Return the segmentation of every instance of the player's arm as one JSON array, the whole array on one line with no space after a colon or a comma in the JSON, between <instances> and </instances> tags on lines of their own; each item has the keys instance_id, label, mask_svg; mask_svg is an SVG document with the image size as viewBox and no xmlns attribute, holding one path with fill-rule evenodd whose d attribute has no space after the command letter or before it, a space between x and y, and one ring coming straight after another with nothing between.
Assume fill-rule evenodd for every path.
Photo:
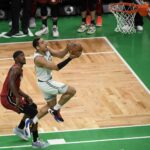
<instances>
[{"instance_id":1,"label":"player's arm","mask_svg":"<svg viewBox=\"0 0 150 150\"><path fill-rule=\"evenodd\" d=\"M68 52L68 50L69 49L65 48L62 50L55 50L49 47L47 47L50 52L52 55L52 56L60 58L63 58Z\"/></svg>"},{"instance_id":2,"label":"player's arm","mask_svg":"<svg viewBox=\"0 0 150 150\"><path fill-rule=\"evenodd\" d=\"M33 101L31 97L25 93L20 89L19 92L19 94L23 97L30 103L34 102Z\"/></svg>"},{"instance_id":3,"label":"player's arm","mask_svg":"<svg viewBox=\"0 0 150 150\"><path fill-rule=\"evenodd\" d=\"M18 89L17 89L15 81L16 81L17 76L21 74L21 69L17 67L16 68L12 68L10 72L9 85L11 90L16 98L16 105L18 106L19 105L19 101L20 95Z\"/></svg>"},{"instance_id":4,"label":"player's arm","mask_svg":"<svg viewBox=\"0 0 150 150\"><path fill-rule=\"evenodd\" d=\"M72 59L76 58L76 56L72 55L70 55L70 56L61 62L57 64L54 63L46 60L43 56L37 56L34 60L35 64L40 67L46 68L51 70L55 70L58 71L67 65Z\"/></svg>"}]
</instances>

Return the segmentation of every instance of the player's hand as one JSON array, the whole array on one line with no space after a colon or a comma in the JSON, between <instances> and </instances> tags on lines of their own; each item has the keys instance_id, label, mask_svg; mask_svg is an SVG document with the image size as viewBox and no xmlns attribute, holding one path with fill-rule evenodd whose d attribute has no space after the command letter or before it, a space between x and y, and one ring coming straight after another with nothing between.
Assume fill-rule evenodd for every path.
<instances>
[{"instance_id":1,"label":"player's hand","mask_svg":"<svg viewBox=\"0 0 150 150\"><path fill-rule=\"evenodd\" d=\"M72 59L78 58L78 56L76 55L70 54L69 58L70 57Z\"/></svg>"}]
</instances>

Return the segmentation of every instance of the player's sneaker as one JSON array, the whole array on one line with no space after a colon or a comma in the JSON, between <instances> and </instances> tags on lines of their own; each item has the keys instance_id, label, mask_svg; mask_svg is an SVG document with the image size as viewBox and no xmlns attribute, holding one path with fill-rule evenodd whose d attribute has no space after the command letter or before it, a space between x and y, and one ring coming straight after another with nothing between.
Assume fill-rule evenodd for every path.
<instances>
[{"instance_id":1,"label":"player's sneaker","mask_svg":"<svg viewBox=\"0 0 150 150\"><path fill-rule=\"evenodd\" d=\"M28 118L25 120L25 133L28 138L31 136L30 129L31 124L32 126L32 120Z\"/></svg>"},{"instance_id":2,"label":"player's sneaker","mask_svg":"<svg viewBox=\"0 0 150 150\"><path fill-rule=\"evenodd\" d=\"M86 31L87 29L87 25L85 24L80 24L82 25L78 28L77 32L82 33Z\"/></svg>"},{"instance_id":3,"label":"player's sneaker","mask_svg":"<svg viewBox=\"0 0 150 150\"><path fill-rule=\"evenodd\" d=\"M5 34L5 35L10 37L16 35L20 35L20 32L17 30L12 30L12 29Z\"/></svg>"},{"instance_id":4,"label":"player's sneaker","mask_svg":"<svg viewBox=\"0 0 150 150\"><path fill-rule=\"evenodd\" d=\"M59 33L58 28L55 24L52 28L52 33L53 37L59 37Z\"/></svg>"},{"instance_id":5,"label":"player's sneaker","mask_svg":"<svg viewBox=\"0 0 150 150\"><path fill-rule=\"evenodd\" d=\"M48 26L47 28L44 24L41 29L42 30L37 31L35 34L36 36L40 36L46 34L48 34L49 31Z\"/></svg>"},{"instance_id":6,"label":"player's sneaker","mask_svg":"<svg viewBox=\"0 0 150 150\"><path fill-rule=\"evenodd\" d=\"M32 142L32 147L35 148L45 148L49 146L49 143L47 142L45 142L41 140L37 140L36 142Z\"/></svg>"},{"instance_id":7,"label":"player's sneaker","mask_svg":"<svg viewBox=\"0 0 150 150\"><path fill-rule=\"evenodd\" d=\"M137 27L136 25L136 30L139 31L143 31L143 26L138 25Z\"/></svg>"},{"instance_id":8,"label":"player's sneaker","mask_svg":"<svg viewBox=\"0 0 150 150\"><path fill-rule=\"evenodd\" d=\"M55 110L51 108L50 111L50 112L53 116L56 121L59 122L64 122L64 120L61 115L60 112L60 110Z\"/></svg>"},{"instance_id":9,"label":"player's sneaker","mask_svg":"<svg viewBox=\"0 0 150 150\"><path fill-rule=\"evenodd\" d=\"M28 141L28 139L27 135L26 135L24 130L22 129L20 129L17 127L13 129L13 133L17 135L22 139Z\"/></svg>"},{"instance_id":10,"label":"player's sneaker","mask_svg":"<svg viewBox=\"0 0 150 150\"><path fill-rule=\"evenodd\" d=\"M88 27L87 34L92 34L96 32L96 27L93 25L91 25Z\"/></svg>"}]
</instances>

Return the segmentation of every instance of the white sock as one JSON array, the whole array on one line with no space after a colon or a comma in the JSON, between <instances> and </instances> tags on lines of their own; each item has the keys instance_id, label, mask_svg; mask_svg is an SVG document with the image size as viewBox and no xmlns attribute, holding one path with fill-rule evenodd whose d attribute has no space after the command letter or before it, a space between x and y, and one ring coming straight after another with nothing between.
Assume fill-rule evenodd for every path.
<instances>
[{"instance_id":1,"label":"white sock","mask_svg":"<svg viewBox=\"0 0 150 150\"><path fill-rule=\"evenodd\" d=\"M62 106L60 104L56 104L54 107L54 110L58 110L61 109Z\"/></svg>"},{"instance_id":2,"label":"white sock","mask_svg":"<svg viewBox=\"0 0 150 150\"><path fill-rule=\"evenodd\" d=\"M36 115L32 120L35 125L38 121L38 117Z\"/></svg>"}]
</instances>

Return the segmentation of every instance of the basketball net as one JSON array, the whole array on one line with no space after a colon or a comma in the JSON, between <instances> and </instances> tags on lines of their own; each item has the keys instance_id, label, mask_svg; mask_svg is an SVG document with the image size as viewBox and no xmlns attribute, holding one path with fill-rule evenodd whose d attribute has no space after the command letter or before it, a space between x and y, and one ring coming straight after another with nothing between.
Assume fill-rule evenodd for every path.
<instances>
[{"instance_id":1,"label":"basketball net","mask_svg":"<svg viewBox=\"0 0 150 150\"><path fill-rule=\"evenodd\" d=\"M114 3L109 5L109 8L110 10L114 15L116 19L117 23L117 25L115 29L116 32L120 32L126 34L131 34L136 32L136 30L134 26L134 20L136 13L138 10L138 8L136 4L128 3L121 2L119 3Z\"/></svg>"}]
</instances>

